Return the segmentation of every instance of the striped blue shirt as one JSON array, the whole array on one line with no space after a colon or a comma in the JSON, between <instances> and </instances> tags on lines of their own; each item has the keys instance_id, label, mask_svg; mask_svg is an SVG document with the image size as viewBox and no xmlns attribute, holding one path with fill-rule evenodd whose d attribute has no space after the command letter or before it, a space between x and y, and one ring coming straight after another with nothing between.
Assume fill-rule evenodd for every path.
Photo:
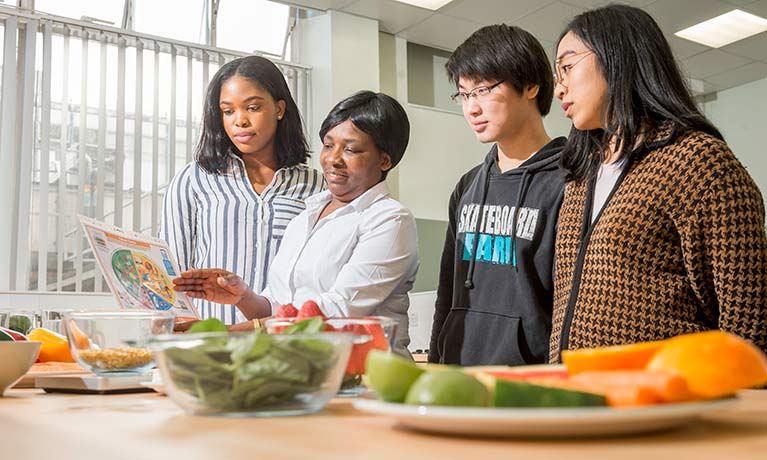
<instances>
[{"instance_id":1,"label":"striped blue shirt","mask_svg":"<svg viewBox=\"0 0 767 460\"><path fill-rule=\"evenodd\" d=\"M241 276L247 284L258 293L265 287L270 263L278 250L287 224L305 208L304 199L324 189L324 182L321 172L302 165L279 169L268 186L259 195L252 187L242 160L232 154L229 170L223 174L210 174L194 161L183 167L171 181L165 195L159 234L174 252L182 271L194 268L221 268ZM200 299L192 299L202 320L213 316L228 324L236 322L236 306L223 305Z\"/></svg>"}]
</instances>

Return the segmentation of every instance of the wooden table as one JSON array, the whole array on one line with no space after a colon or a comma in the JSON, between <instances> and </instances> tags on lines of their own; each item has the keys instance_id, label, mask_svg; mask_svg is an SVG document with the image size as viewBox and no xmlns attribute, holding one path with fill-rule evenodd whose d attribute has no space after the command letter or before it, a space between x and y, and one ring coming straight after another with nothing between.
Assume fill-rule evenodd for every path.
<instances>
[{"instance_id":1,"label":"wooden table","mask_svg":"<svg viewBox=\"0 0 767 460\"><path fill-rule=\"evenodd\" d=\"M238 459L257 460L294 459L364 459L407 460L460 458L470 460L501 459L609 459L628 460L691 459L700 460L767 459L767 390L753 390L742 392L740 401L731 409L711 415L686 427L662 433L612 438L577 440L474 439L423 434L396 428L391 418L358 413L347 400L336 399L320 413L312 416L261 419L188 416L168 398L154 393L110 396L86 395L46 394L39 390L8 390L5 397L0 398L0 459L144 460Z\"/></svg>"}]
</instances>

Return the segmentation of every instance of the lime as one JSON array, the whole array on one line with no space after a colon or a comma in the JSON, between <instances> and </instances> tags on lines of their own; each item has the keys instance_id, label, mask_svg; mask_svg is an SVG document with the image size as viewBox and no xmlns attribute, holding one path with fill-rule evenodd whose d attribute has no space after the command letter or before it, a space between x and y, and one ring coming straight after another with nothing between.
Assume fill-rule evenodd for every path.
<instances>
[{"instance_id":1,"label":"lime","mask_svg":"<svg viewBox=\"0 0 767 460\"><path fill-rule=\"evenodd\" d=\"M384 401L391 402L403 402L412 384L424 371L417 366L411 361L391 353L373 349L368 353L366 361L366 373L368 382Z\"/></svg>"},{"instance_id":2,"label":"lime","mask_svg":"<svg viewBox=\"0 0 767 460\"><path fill-rule=\"evenodd\" d=\"M415 381L408 392L404 403L418 405L451 406L487 406L490 401L490 393L485 386L477 379L459 370L448 369L426 372Z\"/></svg>"}]
</instances>

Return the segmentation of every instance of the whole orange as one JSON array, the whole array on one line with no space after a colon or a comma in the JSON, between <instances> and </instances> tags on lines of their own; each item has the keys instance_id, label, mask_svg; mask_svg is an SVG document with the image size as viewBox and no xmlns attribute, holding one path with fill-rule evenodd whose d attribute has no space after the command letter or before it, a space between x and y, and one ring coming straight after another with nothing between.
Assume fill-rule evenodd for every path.
<instances>
[{"instance_id":1,"label":"whole orange","mask_svg":"<svg viewBox=\"0 0 767 460\"><path fill-rule=\"evenodd\" d=\"M717 398L732 394L741 389L767 384L767 358L761 350L751 343L736 335L718 330L699 333L681 335L666 341L654 355L647 366L647 370L660 370L678 373L685 378L691 392L703 398Z\"/></svg>"}]
</instances>

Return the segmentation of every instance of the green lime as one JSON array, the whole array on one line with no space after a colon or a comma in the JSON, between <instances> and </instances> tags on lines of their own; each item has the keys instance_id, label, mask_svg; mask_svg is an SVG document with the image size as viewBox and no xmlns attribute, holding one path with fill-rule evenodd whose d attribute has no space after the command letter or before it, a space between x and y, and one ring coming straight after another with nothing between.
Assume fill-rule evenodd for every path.
<instances>
[{"instance_id":1,"label":"green lime","mask_svg":"<svg viewBox=\"0 0 767 460\"><path fill-rule=\"evenodd\" d=\"M373 349L368 354L366 360L366 373L368 382L384 401L391 402L403 402L412 384L424 371L417 366L413 362L402 357L391 353Z\"/></svg>"},{"instance_id":2,"label":"green lime","mask_svg":"<svg viewBox=\"0 0 767 460\"><path fill-rule=\"evenodd\" d=\"M448 369L426 372L415 381L408 392L405 403L416 405L452 406L487 406L490 401L490 392L479 380L459 370Z\"/></svg>"}]
</instances>

